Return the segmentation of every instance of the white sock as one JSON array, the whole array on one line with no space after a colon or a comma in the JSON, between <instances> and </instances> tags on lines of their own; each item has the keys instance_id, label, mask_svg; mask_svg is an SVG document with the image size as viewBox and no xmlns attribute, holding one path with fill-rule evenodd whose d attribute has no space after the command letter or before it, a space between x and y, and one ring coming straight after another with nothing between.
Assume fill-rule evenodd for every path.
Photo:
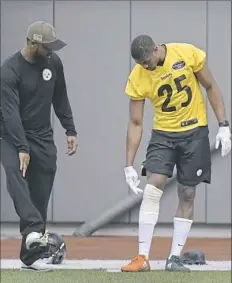
<instances>
[{"instance_id":1,"label":"white sock","mask_svg":"<svg viewBox=\"0 0 232 283\"><path fill-rule=\"evenodd\" d=\"M154 228L158 220L158 214L154 214L153 217L153 223L149 223L139 222L139 253L140 255L144 255L147 259L149 258L149 254L151 246L153 236Z\"/></svg>"},{"instance_id":2,"label":"white sock","mask_svg":"<svg viewBox=\"0 0 232 283\"><path fill-rule=\"evenodd\" d=\"M193 221L188 219L174 217L174 228L172 244L171 251L169 258L173 255L178 256L180 256L183 248L185 244L191 228L192 224Z\"/></svg>"},{"instance_id":3,"label":"white sock","mask_svg":"<svg viewBox=\"0 0 232 283\"><path fill-rule=\"evenodd\" d=\"M159 205L160 199L163 193L162 191L155 187L151 185L146 185L144 192L143 200L140 208L139 217L139 253L140 255L144 255L148 260L151 245L153 236L154 228L158 220L159 212Z\"/></svg>"}]
</instances>

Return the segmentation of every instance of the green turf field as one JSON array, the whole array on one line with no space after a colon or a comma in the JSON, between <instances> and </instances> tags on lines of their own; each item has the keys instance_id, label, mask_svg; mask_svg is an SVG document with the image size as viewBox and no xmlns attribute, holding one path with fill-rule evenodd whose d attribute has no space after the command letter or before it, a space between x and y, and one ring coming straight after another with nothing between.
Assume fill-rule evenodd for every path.
<instances>
[{"instance_id":1,"label":"green turf field","mask_svg":"<svg viewBox=\"0 0 232 283\"><path fill-rule=\"evenodd\" d=\"M231 283L231 271L210 271L205 271L186 273L171 273L162 271L158 271L147 273L109 273L101 271L94 271L90 270L86 271L74 270L62 270L50 272L44 272L36 273L31 271L1 270L1 283L138 283L136 282L143 283Z\"/></svg>"}]
</instances>

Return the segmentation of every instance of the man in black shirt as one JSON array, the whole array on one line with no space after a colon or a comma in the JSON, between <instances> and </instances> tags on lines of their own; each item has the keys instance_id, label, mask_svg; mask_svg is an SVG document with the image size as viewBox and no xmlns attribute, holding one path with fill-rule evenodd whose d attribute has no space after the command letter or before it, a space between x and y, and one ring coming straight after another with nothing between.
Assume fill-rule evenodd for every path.
<instances>
[{"instance_id":1,"label":"man in black shirt","mask_svg":"<svg viewBox=\"0 0 232 283\"><path fill-rule=\"evenodd\" d=\"M17 52L6 60L1 67L1 100L2 122L1 157L7 180L7 188L12 199L17 213L20 218L20 231L22 235L20 258L23 263L22 267L39 270L47 270L48 266L41 261L47 244L45 231L46 227L47 209L56 171L57 151L53 138L53 132L50 120L52 106L61 124L66 131L68 146L67 155L73 155L76 151L77 143L76 132L71 109L67 93L62 61L53 51L58 51L67 44L56 38L56 32L53 26L43 21L38 21L30 25L27 32L27 43L26 47Z\"/></svg>"}]
</instances>

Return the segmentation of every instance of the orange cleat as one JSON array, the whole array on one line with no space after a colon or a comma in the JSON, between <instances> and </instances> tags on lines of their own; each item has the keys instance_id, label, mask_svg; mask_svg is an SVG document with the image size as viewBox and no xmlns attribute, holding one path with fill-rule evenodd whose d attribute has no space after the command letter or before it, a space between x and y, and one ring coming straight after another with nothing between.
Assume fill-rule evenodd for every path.
<instances>
[{"instance_id":1,"label":"orange cleat","mask_svg":"<svg viewBox=\"0 0 232 283\"><path fill-rule=\"evenodd\" d=\"M139 255L135 257L134 257L131 262L127 265L121 267L121 271L124 272L146 272L150 271L150 264L149 262L144 255Z\"/></svg>"}]
</instances>

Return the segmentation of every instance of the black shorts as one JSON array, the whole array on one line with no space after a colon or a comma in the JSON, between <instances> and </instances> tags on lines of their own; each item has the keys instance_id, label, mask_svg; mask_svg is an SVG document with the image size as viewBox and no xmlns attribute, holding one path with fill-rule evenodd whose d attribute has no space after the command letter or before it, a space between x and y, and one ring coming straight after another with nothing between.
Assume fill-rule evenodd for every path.
<instances>
[{"instance_id":1,"label":"black shorts","mask_svg":"<svg viewBox=\"0 0 232 283\"><path fill-rule=\"evenodd\" d=\"M211 179L211 158L210 145L208 135L208 127L202 127L192 131L190 131L179 136L179 137L163 135L160 131L153 130L151 138L147 149L146 160L144 163L144 170L142 170L142 175L145 175L146 171L155 174L160 174L165 175L170 178L173 174L173 170L175 165L177 170L177 181L181 184L187 186L195 186L202 182L206 183L210 183Z\"/></svg>"}]
</instances>

